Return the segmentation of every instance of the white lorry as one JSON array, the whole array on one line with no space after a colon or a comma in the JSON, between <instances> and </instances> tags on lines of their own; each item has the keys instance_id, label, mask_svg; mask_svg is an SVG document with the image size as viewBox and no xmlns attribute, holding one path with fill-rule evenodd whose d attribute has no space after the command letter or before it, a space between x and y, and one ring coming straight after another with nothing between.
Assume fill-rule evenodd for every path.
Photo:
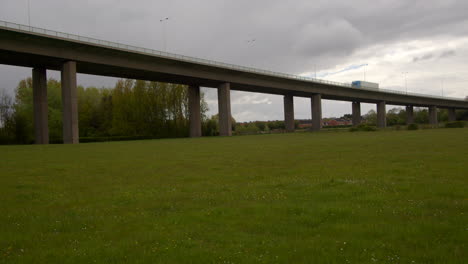
<instances>
[{"instance_id":1,"label":"white lorry","mask_svg":"<svg viewBox=\"0 0 468 264\"><path fill-rule=\"evenodd\" d=\"M379 89L379 84L377 83L368 82L364 81L353 81L352 83L352 87L359 88L366 88L375 89Z\"/></svg>"}]
</instances>

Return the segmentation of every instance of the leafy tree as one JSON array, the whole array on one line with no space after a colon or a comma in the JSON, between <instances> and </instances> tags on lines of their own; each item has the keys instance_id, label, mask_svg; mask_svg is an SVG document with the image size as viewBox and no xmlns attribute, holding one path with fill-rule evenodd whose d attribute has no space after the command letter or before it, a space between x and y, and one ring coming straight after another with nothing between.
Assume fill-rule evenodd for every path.
<instances>
[{"instance_id":1,"label":"leafy tree","mask_svg":"<svg viewBox=\"0 0 468 264\"><path fill-rule=\"evenodd\" d=\"M11 120L13 112L13 99L7 94L5 90L1 89L3 90L0 90L0 127L4 127Z\"/></svg>"},{"instance_id":2,"label":"leafy tree","mask_svg":"<svg viewBox=\"0 0 468 264\"><path fill-rule=\"evenodd\" d=\"M448 110L446 109L440 109L439 107L438 112L438 120L441 122L447 122L448 120Z\"/></svg>"},{"instance_id":3,"label":"leafy tree","mask_svg":"<svg viewBox=\"0 0 468 264\"><path fill-rule=\"evenodd\" d=\"M205 136L215 136L219 135L219 127L218 120L213 118L212 118L205 120L202 124L202 134Z\"/></svg>"},{"instance_id":4,"label":"leafy tree","mask_svg":"<svg viewBox=\"0 0 468 264\"><path fill-rule=\"evenodd\" d=\"M456 115L456 119L459 120L463 120L468 121L468 110L461 110L457 111Z\"/></svg>"},{"instance_id":5,"label":"leafy tree","mask_svg":"<svg viewBox=\"0 0 468 264\"><path fill-rule=\"evenodd\" d=\"M393 108L389 110L386 115L387 123L388 126L399 125L405 125L406 121L406 111L399 108Z\"/></svg>"},{"instance_id":6,"label":"leafy tree","mask_svg":"<svg viewBox=\"0 0 468 264\"><path fill-rule=\"evenodd\" d=\"M268 125L271 130L283 130L285 129L285 125L284 121L268 121Z\"/></svg>"},{"instance_id":7,"label":"leafy tree","mask_svg":"<svg viewBox=\"0 0 468 264\"><path fill-rule=\"evenodd\" d=\"M27 78L27 79L20 81L15 91L14 120L14 130L15 138L16 142L21 143L28 143L33 142L33 103L32 82L32 78Z\"/></svg>"},{"instance_id":8,"label":"leafy tree","mask_svg":"<svg viewBox=\"0 0 468 264\"><path fill-rule=\"evenodd\" d=\"M0 144L5 144L13 142L14 136L14 118L13 120L14 111L13 98L7 94L5 90L1 89L0 92Z\"/></svg>"},{"instance_id":9,"label":"leafy tree","mask_svg":"<svg viewBox=\"0 0 468 264\"><path fill-rule=\"evenodd\" d=\"M429 118L428 111L427 109L415 108L414 113L414 119L415 123L421 124L425 124L429 123Z\"/></svg>"},{"instance_id":10,"label":"leafy tree","mask_svg":"<svg viewBox=\"0 0 468 264\"><path fill-rule=\"evenodd\" d=\"M365 123L372 125L376 125L377 123L377 114L375 110L369 110L368 113L363 116L365 121Z\"/></svg>"},{"instance_id":11,"label":"leafy tree","mask_svg":"<svg viewBox=\"0 0 468 264\"><path fill-rule=\"evenodd\" d=\"M236 128L236 134L257 134L260 130L261 129L257 126L257 122L250 122L247 124L237 125Z\"/></svg>"},{"instance_id":12,"label":"leafy tree","mask_svg":"<svg viewBox=\"0 0 468 264\"><path fill-rule=\"evenodd\" d=\"M236 130L235 129L237 123L236 121L232 116L231 114L231 122L232 130ZM211 119L217 122L218 126L219 129L219 114L216 114L212 116Z\"/></svg>"},{"instance_id":13,"label":"leafy tree","mask_svg":"<svg viewBox=\"0 0 468 264\"><path fill-rule=\"evenodd\" d=\"M265 131L266 126L267 128L266 122L257 121L253 124L258 128L259 131Z\"/></svg>"}]
</instances>

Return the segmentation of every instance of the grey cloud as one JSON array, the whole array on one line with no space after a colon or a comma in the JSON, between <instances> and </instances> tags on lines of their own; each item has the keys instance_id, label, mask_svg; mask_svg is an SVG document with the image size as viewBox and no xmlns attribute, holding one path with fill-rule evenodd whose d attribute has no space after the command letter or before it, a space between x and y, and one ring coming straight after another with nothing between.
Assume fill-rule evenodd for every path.
<instances>
[{"instance_id":1,"label":"grey cloud","mask_svg":"<svg viewBox=\"0 0 468 264\"><path fill-rule=\"evenodd\" d=\"M429 53L419 57L415 57L413 58L413 62L418 62L428 60L435 58L435 56L433 53ZM439 55L436 57L440 59L442 58L445 58L453 56L455 56L456 52L453 50L447 50L445 51L444 51Z\"/></svg>"},{"instance_id":2,"label":"grey cloud","mask_svg":"<svg viewBox=\"0 0 468 264\"><path fill-rule=\"evenodd\" d=\"M457 53L453 50L448 50L446 51L445 51L441 54L440 54L439 58L445 58L453 56L457 55L455 54Z\"/></svg>"},{"instance_id":3,"label":"grey cloud","mask_svg":"<svg viewBox=\"0 0 468 264\"><path fill-rule=\"evenodd\" d=\"M349 21L341 19L335 19L330 21L313 24L312 23L304 25L298 33L297 40L294 49L301 55L305 55L314 56L326 54L342 55L346 55L358 47L362 40L362 35Z\"/></svg>"},{"instance_id":4,"label":"grey cloud","mask_svg":"<svg viewBox=\"0 0 468 264\"><path fill-rule=\"evenodd\" d=\"M431 53L427 54L426 54L420 57L415 57L413 58L413 62L423 61L432 59L435 56Z\"/></svg>"}]
</instances>

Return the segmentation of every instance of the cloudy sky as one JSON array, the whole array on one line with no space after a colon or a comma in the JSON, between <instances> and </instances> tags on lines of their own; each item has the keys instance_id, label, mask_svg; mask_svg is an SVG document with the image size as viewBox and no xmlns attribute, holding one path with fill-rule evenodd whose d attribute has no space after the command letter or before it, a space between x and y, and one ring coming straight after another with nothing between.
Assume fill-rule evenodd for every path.
<instances>
[{"instance_id":1,"label":"cloudy sky","mask_svg":"<svg viewBox=\"0 0 468 264\"><path fill-rule=\"evenodd\" d=\"M30 0L30 24L34 26L138 46L241 65L349 83L354 80L365 80L379 83L381 88L443 96L460 97L468 96L468 0L411 0L365 0L341 1L301 0L291 1L269 0L109 0ZM241 121L283 119L283 105L281 96L232 91L232 112L235 119ZM28 0L0 0L0 20L28 25ZM31 69L0 65L0 88L12 93L19 80L31 75ZM351 102L323 101L323 117L339 116L351 112ZM87 86L112 86L117 79L90 75L79 75L77 83ZM310 100L305 98L295 98L295 115L297 119L310 118ZM212 114L217 112L216 89L203 88ZM366 104L362 107L364 113L376 106ZM57 72L49 71L49 77L60 78ZM160 19L170 18L161 24Z\"/></svg>"}]
</instances>

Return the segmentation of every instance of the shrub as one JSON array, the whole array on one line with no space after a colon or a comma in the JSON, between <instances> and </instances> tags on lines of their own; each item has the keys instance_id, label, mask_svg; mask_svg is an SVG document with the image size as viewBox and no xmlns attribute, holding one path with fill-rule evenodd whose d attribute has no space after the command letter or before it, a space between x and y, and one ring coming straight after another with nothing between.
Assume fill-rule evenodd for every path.
<instances>
[{"instance_id":1,"label":"shrub","mask_svg":"<svg viewBox=\"0 0 468 264\"><path fill-rule=\"evenodd\" d=\"M408 125L407 130L418 130L419 128L419 126L418 125L413 123L413 124Z\"/></svg>"},{"instance_id":2,"label":"shrub","mask_svg":"<svg viewBox=\"0 0 468 264\"><path fill-rule=\"evenodd\" d=\"M363 131L374 131L378 130L374 127L367 124L361 124L355 127L350 128L349 130L350 132Z\"/></svg>"},{"instance_id":3,"label":"shrub","mask_svg":"<svg viewBox=\"0 0 468 264\"><path fill-rule=\"evenodd\" d=\"M353 126L351 125L338 125L334 126L324 126L321 128L349 128Z\"/></svg>"},{"instance_id":4,"label":"shrub","mask_svg":"<svg viewBox=\"0 0 468 264\"><path fill-rule=\"evenodd\" d=\"M463 128L465 126L465 122L461 121L456 121L452 122L447 122L445 125L446 128Z\"/></svg>"},{"instance_id":5,"label":"shrub","mask_svg":"<svg viewBox=\"0 0 468 264\"><path fill-rule=\"evenodd\" d=\"M362 124L358 126L362 131L377 131L377 128L374 126L373 126L366 124Z\"/></svg>"}]
</instances>

